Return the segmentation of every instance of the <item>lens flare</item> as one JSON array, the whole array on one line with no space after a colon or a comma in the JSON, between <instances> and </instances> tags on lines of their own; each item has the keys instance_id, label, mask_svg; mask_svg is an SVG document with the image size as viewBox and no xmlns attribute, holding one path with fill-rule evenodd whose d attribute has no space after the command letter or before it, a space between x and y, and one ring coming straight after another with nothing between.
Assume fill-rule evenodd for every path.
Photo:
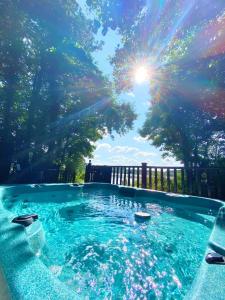
<instances>
[{"instance_id":1,"label":"lens flare","mask_svg":"<svg viewBox=\"0 0 225 300\"><path fill-rule=\"evenodd\" d=\"M147 82L149 80L150 76L148 69L144 66L142 66L138 67L135 71L135 75L134 73L135 82L138 84L141 84Z\"/></svg>"}]
</instances>

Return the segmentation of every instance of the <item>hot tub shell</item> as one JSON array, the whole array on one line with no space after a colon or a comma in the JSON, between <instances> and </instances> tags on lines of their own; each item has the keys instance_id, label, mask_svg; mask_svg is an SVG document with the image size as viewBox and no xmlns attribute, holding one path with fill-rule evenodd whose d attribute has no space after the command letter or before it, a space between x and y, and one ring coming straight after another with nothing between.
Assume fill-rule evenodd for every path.
<instances>
[{"instance_id":1,"label":"hot tub shell","mask_svg":"<svg viewBox=\"0 0 225 300\"><path fill-rule=\"evenodd\" d=\"M210 247L217 245L221 251L225 251L225 206L222 201L213 199L162 192L128 187L109 184L93 183L90 183L78 186L70 184L17 185L13 186L1 186L0 189L0 300L17 299L29 300L44 299L64 300L77 299L80 297L55 277L41 261L38 257L38 253L44 243L44 233L41 224L37 222L33 223L28 230L23 226L10 222L16 216L4 208L4 202L20 194L29 193L34 193L44 191L56 191L75 190L79 192L83 190L102 187L113 190L129 197L143 197L150 201L154 200L164 201L184 207L191 208L200 213L214 212L217 216L214 225L205 254L211 251ZM189 293L185 297L186 300L193 299L210 300L225 299L225 287L224 283L225 273L225 265L206 264L204 256L201 265L198 271Z\"/></svg>"}]
</instances>

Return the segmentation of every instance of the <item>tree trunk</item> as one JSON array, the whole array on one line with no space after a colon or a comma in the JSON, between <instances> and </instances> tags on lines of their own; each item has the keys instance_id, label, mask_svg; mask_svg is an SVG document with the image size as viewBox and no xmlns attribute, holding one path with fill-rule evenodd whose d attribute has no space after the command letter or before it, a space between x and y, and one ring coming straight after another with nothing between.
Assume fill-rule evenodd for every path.
<instances>
[{"instance_id":1,"label":"tree trunk","mask_svg":"<svg viewBox=\"0 0 225 300\"><path fill-rule=\"evenodd\" d=\"M8 180L10 168L11 164L13 160L14 146L12 131L12 124L13 118L12 113L12 109L14 101L15 90L16 78L11 75L7 82L8 82L4 92L5 95L3 103L3 128L2 135L0 143L0 183L6 182Z\"/></svg>"},{"instance_id":2,"label":"tree trunk","mask_svg":"<svg viewBox=\"0 0 225 300\"><path fill-rule=\"evenodd\" d=\"M21 158L23 162L23 168L27 168L29 167L30 153L32 151L31 146L31 142L35 143L36 139L34 138L38 135L35 129L36 118L35 117L35 113L39 104L38 100L39 100L40 95L40 91L42 83L42 69L38 69L40 70L37 70L34 76L33 83L32 92L30 101L30 105L28 111L27 131L26 135L27 139L26 140L26 144L24 145L24 149L23 154Z\"/></svg>"},{"instance_id":3,"label":"tree trunk","mask_svg":"<svg viewBox=\"0 0 225 300\"><path fill-rule=\"evenodd\" d=\"M39 98L42 81L42 70L38 70L34 76L32 91L30 106L28 112L27 132L27 141L30 147L31 140L33 139L33 138L35 134L34 130L35 116L35 112L39 104L38 101Z\"/></svg>"},{"instance_id":4,"label":"tree trunk","mask_svg":"<svg viewBox=\"0 0 225 300\"><path fill-rule=\"evenodd\" d=\"M60 137L57 137L57 128L53 127L56 122L58 118L60 111L60 103L59 98L60 100L60 94L57 80L57 76L56 74L52 74L51 80L49 82L49 96L50 100L49 117L49 129L50 127L49 135L50 139L49 140L48 146L49 146L48 150L48 154L53 156L54 158L54 153L56 145L56 140Z\"/></svg>"}]
</instances>

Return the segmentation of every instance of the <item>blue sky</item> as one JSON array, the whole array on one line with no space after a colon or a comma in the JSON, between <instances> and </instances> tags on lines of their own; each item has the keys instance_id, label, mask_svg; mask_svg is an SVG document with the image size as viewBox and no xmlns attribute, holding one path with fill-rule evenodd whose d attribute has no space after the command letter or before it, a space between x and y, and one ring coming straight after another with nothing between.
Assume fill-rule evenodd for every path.
<instances>
[{"instance_id":1,"label":"blue sky","mask_svg":"<svg viewBox=\"0 0 225 300\"><path fill-rule=\"evenodd\" d=\"M134 85L132 92L122 94L118 97L120 101L129 101L133 106L135 111L138 115L138 117L134 124L134 128L125 135L121 136L114 134L114 140L109 136L105 136L101 141L96 142L96 149L93 154L93 158L91 158L93 164L106 165L139 165L143 162L149 163L147 165L162 166L177 166L182 165L173 158L169 158L163 159L160 151L142 138L140 136L138 132L144 122L149 105L151 105L151 98L149 92L149 87L147 83ZM113 80L112 73L113 69L109 61L110 57L114 55L116 46L120 43L120 36L115 31L109 30L106 36L102 36L100 29L97 35L97 39L104 41L104 45L101 51L99 51L94 54L94 58L97 64L104 74ZM85 14L87 14L89 18L94 18L91 12L87 10L85 0L77 0Z\"/></svg>"},{"instance_id":2,"label":"blue sky","mask_svg":"<svg viewBox=\"0 0 225 300\"><path fill-rule=\"evenodd\" d=\"M160 151L142 138L139 135L138 131L141 127L145 119L145 115L151 102L148 85L147 83L134 85L132 92L121 94L119 98L120 101L128 101L133 104L134 109L138 116L137 120L135 121L134 128L124 136L120 136L116 134L114 139L108 136L105 137L96 143L96 149L94 153L94 158L92 158L93 164L114 165L139 165L143 162L146 162L150 165L179 165L181 164L173 159L174 158L163 159ZM103 72L105 74L112 78L112 66L110 65L109 58L114 55L115 48L120 42L120 36L115 32L110 30L104 38L99 32L97 38L105 42L102 50L95 53L94 57L98 66Z\"/></svg>"}]
</instances>

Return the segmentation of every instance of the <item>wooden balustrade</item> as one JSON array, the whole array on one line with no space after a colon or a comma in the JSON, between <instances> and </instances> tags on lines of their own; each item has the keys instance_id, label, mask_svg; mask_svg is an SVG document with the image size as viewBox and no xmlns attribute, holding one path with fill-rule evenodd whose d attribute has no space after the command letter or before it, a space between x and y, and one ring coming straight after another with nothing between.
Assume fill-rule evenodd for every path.
<instances>
[{"instance_id":1,"label":"wooden balustrade","mask_svg":"<svg viewBox=\"0 0 225 300\"><path fill-rule=\"evenodd\" d=\"M31 168L27 170L26 169L26 173L22 171L10 175L10 176L7 183L10 184L21 184L40 183L74 183L76 178L75 173L70 171L64 170L55 169L35 170Z\"/></svg>"},{"instance_id":2,"label":"wooden balustrade","mask_svg":"<svg viewBox=\"0 0 225 300\"><path fill-rule=\"evenodd\" d=\"M208 197L212 197L220 199L225 199L225 168L195 168L152 166L148 166L145 162L140 166L97 166L87 165L85 179L86 182L104 182L121 185L151 189L175 193L180 193Z\"/></svg>"}]
</instances>

